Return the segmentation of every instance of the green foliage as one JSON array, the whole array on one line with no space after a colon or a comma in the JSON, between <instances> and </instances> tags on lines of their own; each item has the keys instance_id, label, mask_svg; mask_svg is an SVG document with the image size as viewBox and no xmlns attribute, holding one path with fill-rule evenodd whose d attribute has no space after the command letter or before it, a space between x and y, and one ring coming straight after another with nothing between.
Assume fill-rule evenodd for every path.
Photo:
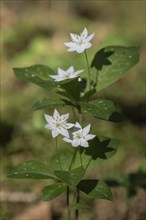
<instances>
[{"instance_id":1,"label":"green foliage","mask_svg":"<svg viewBox=\"0 0 146 220\"><path fill-rule=\"evenodd\" d=\"M112 200L112 194L110 189L105 182L101 180L91 179L85 179L81 180L77 186L78 188L79 189L89 196L95 199L103 199Z\"/></svg>"},{"instance_id":2,"label":"green foliage","mask_svg":"<svg viewBox=\"0 0 146 220\"><path fill-rule=\"evenodd\" d=\"M96 99L98 100L94 100L89 102L81 102L81 106L83 109L84 110L90 113L94 116L100 119L112 121L118 122L116 121L121 121L121 117L119 113L117 112L115 112L115 107L113 102L109 100L100 99ZM116 114L116 118L115 116Z\"/></svg>"},{"instance_id":3,"label":"green foliage","mask_svg":"<svg viewBox=\"0 0 146 220\"><path fill-rule=\"evenodd\" d=\"M91 64L91 67L95 67L97 71L98 77L97 85L96 87L97 91L101 91L100 90L105 88L118 80L122 77L123 77L125 73L139 61L139 48L135 47L131 47L113 46L109 46L102 49L96 53L93 60Z\"/></svg>"},{"instance_id":4,"label":"green foliage","mask_svg":"<svg viewBox=\"0 0 146 220\"><path fill-rule=\"evenodd\" d=\"M54 175L50 173L49 167L46 165L41 163L41 162L33 160L29 160L31 161L26 161L21 164L17 166L7 175L9 178L22 179L57 179Z\"/></svg>"},{"instance_id":5,"label":"green foliage","mask_svg":"<svg viewBox=\"0 0 146 220\"><path fill-rule=\"evenodd\" d=\"M86 149L85 150L85 154L89 156L91 156L92 159L95 160L99 158L104 159L108 159L114 155L117 151L118 145L119 145L119 141L118 140L105 137L96 136L94 139L90 140L90 147Z\"/></svg>"},{"instance_id":6,"label":"green foliage","mask_svg":"<svg viewBox=\"0 0 146 220\"><path fill-rule=\"evenodd\" d=\"M21 80L27 81L35 84L47 90L48 91L52 90L56 85L56 83L50 79L49 75L52 74L54 74L53 70L52 70L48 67L44 65L36 65L32 66L23 68L14 68L14 73L17 78Z\"/></svg>"},{"instance_id":7,"label":"green foliage","mask_svg":"<svg viewBox=\"0 0 146 220\"><path fill-rule=\"evenodd\" d=\"M46 98L45 98L41 100L36 102L33 106L33 110L45 109L46 108L56 108L56 106L63 105L67 104L64 102L66 101L61 100L63 99L53 98L48 97Z\"/></svg>"},{"instance_id":8,"label":"green foliage","mask_svg":"<svg viewBox=\"0 0 146 220\"><path fill-rule=\"evenodd\" d=\"M80 85L78 81L78 78L74 78L76 79L73 79L69 81L65 80L63 84L61 84L61 86L70 96L72 100L73 98L73 101L77 101L80 100L80 92L81 90Z\"/></svg>"},{"instance_id":9,"label":"green foliage","mask_svg":"<svg viewBox=\"0 0 146 220\"><path fill-rule=\"evenodd\" d=\"M83 166L79 167L73 170L67 171L54 171L55 176L60 179L65 183L70 186L76 186L80 180L83 176L85 172L84 168L82 167Z\"/></svg>"},{"instance_id":10,"label":"green foliage","mask_svg":"<svg viewBox=\"0 0 146 220\"><path fill-rule=\"evenodd\" d=\"M48 201L49 201L55 198L61 194L65 191L67 186L63 183L54 183L56 184L49 185L43 188L42 192L42 196L41 196L43 200Z\"/></svg>"},{"instance_id":11,"label":"green foliage","mask_svg":"<svg viewBox=\"0 0 146 220\"><path fill-rule=\"evenodd\" d=\"M57 95L65 97L65 99L58 97L53 98L47 97L35 103L32 110L46 109L47 108L51 109L61 105L68 105L77 110L79 119L82 112L87 112L96 118L108 121L119 122L123 119L120 114L116 112L114 104L112 101L104 99L91 99L95 93L107 87L118 80L133 66L139 61L139 51L137 47L107 46L96 53L91 64L91 68L93 67L97 70L96 75L96 82L91 82L90 70L89 73L89 81L81 79L77 77L63 80L58 82L56 82L49 76L54 74L53 70L49 67L42 65L36 65L24 68L14 68L14 72L17 78L26 81L33 83L49 91L54 91ZM91 140L92 136L88 136L89 147L85 148L78 147L74 152L67 150L61 152L57 152L54 159L51 164L53 170L51 173L47 166L37 161L27 161L13 169L9 174L8 177L22 179L22 178L43 179L54 179L56 182L45 187L42 192L42 200L52 200L67 190L67 194L69 197L69 187L77 190L77 194L79 190L80 190L90 197L96 199L103 199L112 200L112 193L109 187L104 181L96 179L82 179L89 167L96 165L99 161L108 159L116 153L119 143L116 139L113 139L106 137L97 136ZM80 203L79 203L77 204L73 204L68 207L68 212L72 209L83 209L87 207ZM86 87L89 83L90 88L88 92ZM73 138L73 134L70 132L70 138ZM87 54L86 56L87 65L88 63ZM60 120L58 115L54 116ZM54 122L55 126L57 127L57 122ZM87 128L85 132L89 133Z\"/></svg>"},{"instance_id":12,"label":"green foliage","mask_svg":"<svg viewBox=\"0 0 146 220\"><path fill-rule=\"evenodd\" d=\"M86 204L82 203L79 203L71 205L71 209L79 210L84 209L89 209L90 207Z\"/></svg>"}]
</instances>

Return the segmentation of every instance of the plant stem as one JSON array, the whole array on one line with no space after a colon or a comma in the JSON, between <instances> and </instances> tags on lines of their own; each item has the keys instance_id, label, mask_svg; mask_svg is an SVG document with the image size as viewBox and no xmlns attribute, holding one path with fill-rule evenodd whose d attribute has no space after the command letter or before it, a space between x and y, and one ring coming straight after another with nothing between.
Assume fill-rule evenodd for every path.
<instances>
[{"instance_id":1,"label":"plant stem","mask_svg":"<svg viewBox=\"0 0 146 220\"><path fill-rule=\"evenodd\" d=\"M92 160L92 158L91 158L88 163L85 169L86 171L89 166Z\"/></svg>"},{"instance_id":2,"label":"plant stem","mask_svg":"<svg viewBox=\"0 0 146 220\"><path fill-rule=\"evenodd\" d=\"M96 76L95 84L97 87L98 81L98 74L99 74L97 69Z\"/></svg>"},{"instance_id":3,"label":"plant stem","mask_svg":"<svg viewBox=\"0 0 146 220\"><path fill-rule=\"evenodd\" d=\"M67 206L69 206L69 186L67 186Z\"/></svg>"},{"instance_id":4,"label":"plant stem","mask_svg":"<svg viewBox=\"0 0 146 220\"><path fill-rule=\"evenodd\" d=\"M70 220L70 215L71 211L70 213L70 206L69 208L70 203L69 198L69 192L70 194L69 190L69 186L67 186L66 195L67 209L67 220Z\"/></svg>"},{"instance_id":5,"label":"plant stem","mask_svg":"<svg viewBox=\"0 0 146 220\"><path fill-rule=\"evenodd\" d=\"M69 190L69 186L67 186L67 192L66 196L67 204L67 220L71 220L70 219L71 210L69 206L70 205L69 196L69 192L70 194ZM77 149L75 149L71 162L69 167L69 171L71 171L72 165L76 157L77 151Z\"/></svg>"},{"instance_id":6,"label":"plant stem","mask_svg":"<svg viewBox=\"0 0 146 220\"><path fill-rule=\"evenodd\" d=\"M80 157L81 167L83 165L82 161L81 148L79 150Z\"/></svg>"},{"instance_id":7,"label":"plant stem","mask_svg":"<svg viewBox=\"0 0 146 220\"><path fill-rule=\"evenodd\" d=\"M75 120L77 120L75 109L72 105L72 107L73 115Z\"/></svg>"},{"instance_id":8,"label":"plant stem","mask_svg":"<svg viewBox=\"0 0 146 220\"><path fill-rule=\"evenodd\" d=\"M77 152L77 149L75 149L74 152L73 157L71 161L71 163L69 167L69 172L71 170L73 162L74 162Z\"/></svg>"},{"instance_id":9,"label":"plant stem","mask_svg":"<svg viewBox=\"0 0 146 220\"><path fill-rule=\"evenodd\" d=\"M56 142L55 140L56 144L56 149L59 163L61 171L62 169L63 171L61 164L59 153L58 146L57 137L55 138Z\"/></svg>"},{"instance_id":10,"label":"plant stem","mask_svg":"<svg viewBox=\"0 0 146 220\"><path fill-rule=\"evenodd\" d=\"M76 203L78 204L80 201L80 191L77 187ZM75 212L75 220L78 220L79 218L79 209L76 209Z\"/></svg>"},{"instance_id":11,"label":"plant stem","mask_svg":"<svg viewBox=\"0 0 146 220\"><path fill-rule=\"evenodd\" d=\"M91 76L89 63L86 50L85 51L85 56L88 70L88 74L89 82L89 90L91 90Z\"/></svg>"}]
</instances>

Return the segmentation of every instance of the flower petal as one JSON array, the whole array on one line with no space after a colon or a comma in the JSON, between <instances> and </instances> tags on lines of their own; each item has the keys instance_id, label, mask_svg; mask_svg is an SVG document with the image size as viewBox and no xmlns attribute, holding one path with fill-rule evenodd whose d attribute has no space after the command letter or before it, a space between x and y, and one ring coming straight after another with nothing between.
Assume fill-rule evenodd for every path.
<instances>
[{"instance_id":1,"label":"flower petal","mask_svg":"<svg viewBox=\"0 0 146 220\"><path fill-rule=\"evenodd\" d=\"M69 132L65 129L62 127L61 126L58 130L60 134L62 134L64 136L69 138Z\"/></svg>"},{"instance_id":2,"label":"flower petal","mask_svg":"<svg viewBox=\"0 0 146 220\"><path fill-rule=\"evenodd\" d=\"M73 127L75 125L72 123L66 123L64 126L65 129L69 129Z\"/></svg>"},{"instance_id":3,"label":"flower petal","mask_svg":"<svg viewBox=\"0 0 146 220\"><path fill-rule=\"evenodd\" d=\"M58 77L58 75L51 75L49 76L57 81Z\"/></svg>"},{"instance_id":4,"label":"flower petal","mask_svg":"<svg viewBox=\"0 0 146 220\"><path fill-rule=\"evenodd\" d=\"M56 129L55 128L52 132L52 137L54 138L58 136L59 134L58 130Z\"/></svg>"},{"instance_id":5,"label":"flower petal","mask_svg":"<svg viewBox=\"0 0 146 220\"><path fill-rule=\"evenodd\" d=\"M84 139L81 139L81 141L80 145L83 147L89 147L89 146L88 142Z\"/></svg>"},{"instance_id":6,"label":"flower petal","mask_svg":"<svg viewBox=\"0 0 146 220\"><path fill-rule=\"evenodd\" d=\"M68 51L73 52L71 51L76 51L78 49L78 45L76 45L74 46L69 48Z\"/></svg>"},{"instance_id":7,"label":"flower petal","mask_svg":"<svg viewBox=\"0 0 146 220\"><path fill-rule=\"evenodd\" d=\"M74 73L74 67L72 66L68 68L66 72L69 73Z\"/></svg>"},{"instance_id":8,"label":"flower petal","mask_svg":"<svg viewBox=\"0 0 146 220\"><path fill-rule=\"evenodd\" d=\"M82 128L80 124L78 123L80 122L76 122L74 126L78 128Z\"/></svg>"},{"instance_id":9,"label":"flower petal","mask_svg":"<svg viewBox=\"0 0 146 220\"><path fill-rule=\"evenodd\" d=\"M87 28L84 28L84 29L81 35L81 38L84 39L87 37L88 33Z\"/></svg>"},{"instance_id":10,"label":"flower petal","mask_svg":"<svg viewBox=\"0 0 146 220\"><path fill-rule=\"evenodd\" d=\"M87 49L91 47L93 45L89 42L88 42L84 44L84 47Z\"/></svg>"},{"instance_id":11,"label":"flower petal","mask_svg":"<svg viewBox=\"0 0 146 220\"><path fill-rule=\"evenodd\" d=\"M78 42L78 35L71 33L70 34L72 41L77 42Z\"/></svg>"},{"instance_id":12,"label":"flower petal","mask_svg":"<svg viewBox=\"0 0 146 220\"><path fill-rule=\"evenodd\" d=\"M54 119L58 119L60 116L60 115L56 109L54 111L53 117Z\"/></svg>"},{"instance_id":13,"label":"flower petal","mask_svg":"<svg viewBox=\"0 0 146 220\"><path fill-rule=\"evenodd\" d=\"M73 73L77 75L83 72L85 70L79 70Z\"/></svg>"},{"instance_id":14,"label":"flower petal","mask_svg":"<svg viewBox=\"0 0 146 220\"><path fill-rule=\"evenodd\" d=\"M55 127L52 123L50 124L45 125L45 129L46 128L50 130L54 130L55 128Z\"/></svg>"},{"instance_id":15,"label":"flower petal","mask_svg":"<svg viewBox=\"0 0 146 220\"><path fill-rule=\"evenodd\" d=\"M72 142L72 140L68 138L64 137L66 138L63 138L64 141L70 143Z\"/></svg>"},{"instance_id":16,"label":"flower petal","mask_svg":"<svg viewBox=\"0 0 146 220\"><path fill-rule=\"evenodd\" d=\"M65 122L69 117L69 113L65 114L64 114L60 116L60 121Z\"/></svg>"},{"instance_id":17,"label":"flower petal","mask_svg":"<svg viewBox=\"0 0 146 220\"><path fill-rule=\"evenodd\" d=\"M64 44L65 46L73 48L74 47L78 44L74 42L65 42Z\"/></svg>"},{"instance_id":18,"label":"flower petal","mask_svg":"<svg viewBox=\"0 0 146 220\"><path fill-rule=\"evenodd\" d=\"M83 136L85 136L89 133L91 125L89 123L89 125L84 128L83 129L83 133L82 131Z\"/></svg>"},{"instance_id":19,"label":"flower petal","mask_svg":"<svg viewBox=\"0 0 146 220\"><path fill-rule=\"evenodd\" d=\"M55 80L57 82L59 82L67 79L65 78L67 77L57 76Z\"/></svg>"},{"instance_id":20,"label":"flower petal","mask_svg":"<svg viewBox=\"0 0 146 220\"><path fill-rule=\"evenodd\" d=\"M59 68L58 69L58 75L63 76L64 76L65 72L63 69Z\"/></svg>"},{"instance_id":21,"label":"flower petal","mask_svg":"<svg viewBox=\"0 0 146 220\"><path fill-rule=\"evenodd\" d=\"M80 141L78 139L74 139L72 142L72 146L75 147L79 146L80 145Z\"/></svg>"},{"instance_id":22,"label":"flower petal","mask_svg":"<svg viewBox=\"0 0 146 220\"><path fill-rule=\"evenodd\" d=\"M84 137L86 141L87 140L90 140L95 138L96 136L97 135L89 134Z\"/></svg>"},{"instance_id":23,"label":"flower petal","mask_svg":"<svg viewBox=\"0 0 146 220\"><path fill-rule=\"evenodd\" d=\"M44 115L46 120L49 124L50 120L52 123L54 120L52 116L45 114Z\"/></svg>"},{"instance_id":24,"label":"flower petal","mask_svg":"<svg viewBox=\"0 0 146 220\"><path fill-rule=\"evenodd\" d=\"M84 42L88 42L94 37L94 33L90 35L84 40Z\"/></svg>"},{"instance_id":25,"label":"flower petal","mask_svg":"<svg viewBox=\"0 0 146 220\"><path fill-rule=\"evenodd\" d=\"M80 53L84 52L86 48L87 48L85 44L83 44L79 46L78 47L76 50L79 54Z\"/></svg>"}]
</instances>

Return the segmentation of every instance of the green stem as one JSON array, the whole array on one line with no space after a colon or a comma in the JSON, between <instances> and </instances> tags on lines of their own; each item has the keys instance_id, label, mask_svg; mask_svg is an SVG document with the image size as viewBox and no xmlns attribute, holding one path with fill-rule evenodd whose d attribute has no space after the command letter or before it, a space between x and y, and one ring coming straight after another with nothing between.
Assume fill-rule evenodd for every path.
<instances>
[{"instance_id":1,"label":"green stem","mask_svg":"<svg viewBox=\"0 0 146 220\"><path fill-rule=\"evenodd\" d=\"M67 186L67 196L66 194L67 202L67 220L70 220L71 208L70 210L69 203L69 186ZM69 171L71 171L72 165L75 160L77 152L77 149L75 149L71 162L69 167Z\"/></svg>"},{"instance_id":2,"label":"green stem","mask_svg":"<svg viewBox=\"0 0 146 220\"><path fill-rule=\"evenodd\" d=\"M57 137L55 138L56 142L55 140L56 145L56 149L59 163L60 169L63 170L61 164L59 153L58 146Z\"/></svg>"},{"instance_id":3,"label":"green stem","mask_svg":"<svg viewBox=\"0 0 146 220\"><path fill-rule=\"evenodd\" d=\"M73 162L74 162L77 152L77 148L76 150L75 148L72 160L69 167L69 172L71 170Z\"/></svg>"},{"instance_id":4,"label":"green stem","mask_svg":"<svg viewBox=\"0 0 146 220\"><path fill-rule=\"evenodd\" d=\"M77 187L76 203L78 204L80 201L80 191ZM79 218L79 209L76 209L75 212L75 220L78 220Z\"/></svg>"},{"instance_id":5,"label":"green stem","mask_svg":"<svg viewBox=\"0 0 146 220\"><path fill-rule=\"evenodd\" d=\"M72 105L72 109L73 115L75 120L77 120L76 111L75 113L75 109Z\"/></svg>"},{"instance_id":6,"label":"green stem","mask_svg":"<svg viewBox=\"0 0 146 220\"><path fill-rule=\"evenodd\" d=\"M79 150L80 157L81 167L83 165L82 161L82 157L81 152L82 154L81 149L80 147Z\"/></svg>"},{"instance_id":7,"label":"green stem","mask_svg":"<svg viewBox=\"0 0 146 220\"><path fill-rule=\"evenodd\" d=\"M91 158L88 163L85 169L86 171L89 166L92 160L92 158Z\"/></svg>"},{"instance_id":8,"label":"green stem","mask_svg":"<svg viewBox=\"0 0 146 220\"><path fill-rule=\"evenodd\" d=\"M79 123L82 124L83 119L82 110L81 108L79 111ZM80 159L81 165L82 167L82 161L81 148L79 148Z\"/></svg>"},{"instance_id":9,"label":"green stem","mask_svg":"<svg viewBox=\"0 0 146 220\"><path fill-rule=\"evenodd\" d=\"M99 74L97 69L96 75L95 86L97 86L98 82L98 74Z\"/></svg>"},{"instance_id":10,"label":"green stem","mask_svg":"<svg viewBox=\"0 0 146 220\"><path fill-rule=\"evenodd\" d=\"M88 74L89 82L89 90L91 90L91 75L89 63L86 50L85 51L85 56L88 70Z\"/></svg>"},{"instance_id":11,"label":"green stem","mask_svg":"<svg viewBox=\"0 0 146 220\"><path fill-rule=\"evenodd\" d=\"M82 110L80 108L79 114L78 118L79 116L79 123L82 124L83 117L82 116Z\"/></svg>"},{"instance_id":12,"label":"green stem","mask_svg":"<svg viewBox=\"0 0 146 220\"><path fill-rule=\"evenodd\" d=\"M69 192L70 194L69 190L69 186L67 186L66 195L67 209L67 220L70 220L70 216L71 212L69 205L70 205L69 196Z\"/></svg>"}]
</instances>

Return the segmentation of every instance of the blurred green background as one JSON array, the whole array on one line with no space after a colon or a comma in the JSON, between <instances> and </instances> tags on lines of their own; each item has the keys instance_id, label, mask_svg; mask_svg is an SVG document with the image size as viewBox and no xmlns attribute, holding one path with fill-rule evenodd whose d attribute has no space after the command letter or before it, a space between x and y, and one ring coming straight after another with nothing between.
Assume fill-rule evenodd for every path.
<instances>
[{"instance_id":1,"label":"blurred green background","mask_svg":"<svg viewBox=\"0 0 146 220\"><path fill-rule=\"evenodd\" d=\"M45 123L44 118L44 112L50 113L50 111L32 111L32 105L38 100L51 94L36 86L16 79L13 73L13 67L23 67L36 64L42 64L47 65L56 71L58 67L66 69L72 65L77 69L85 69L86 66L83 54L69 53L63 43L69 41L69 33L81 33L84 27L88 29L90 34L95 32L95 36L92 41L93 45L88 52L89 60L91 61L96 51L105 46L109 45L140 46L140 62L130 70L128 74L116 83L105 89L98 94L99 97L106 98L113 100L117 108L124 116L124 121L118 124L97 120L95 125L93 118L91 121L97 134L116 138L120 140L120 146L117 154L112 158L106 161L97 168L95 172L98 177L105 178L136 172L140 169L144 170L146 118L145 91L145 35L145 1L139 0L130 0L86 1L62 0L58 1L48 0L1 0L1 40L0 44L1 50L1 132L0 144L1 160L1 190L39 191L44 182L10 180L6 178L6 174L10 169L24 160L33 159L44 161L48 163L54 152L54 144L49 133L44 127ZM8 209L8 203L2 203L2 219L10 219L16 214L16 210ZM89 123L90 119L84 116L85 124ZM66 109L62 108L59 110L66 113ZM93 176L94 172L88 174Z\"/></svg>"}]
</instances>

